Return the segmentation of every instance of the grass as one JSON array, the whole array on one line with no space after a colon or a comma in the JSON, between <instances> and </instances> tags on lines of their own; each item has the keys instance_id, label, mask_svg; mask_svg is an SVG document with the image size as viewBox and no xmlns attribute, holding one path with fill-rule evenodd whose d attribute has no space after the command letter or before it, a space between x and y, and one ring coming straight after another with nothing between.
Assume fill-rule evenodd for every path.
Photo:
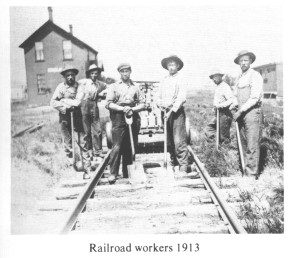
<instances>
[{"instance_id":1,"label":"grass","mask_svg":"<svg viewBox=\"0 0 293 258\"><path fill-rule=\"evenodd\" d=\"M211 177L217 179L218 184L221 189L225 190L224 178L234 178L237 182L232 185L239 190L239 194L238 199L240 203L235 203L234 207L238 216L248 233L284 233L284 199L283 176L284 158L283 137L284 133L283 128L283 118L282 107L278 106L273 106L267 102L263 104L264 117L263 130L261 144L260 168L262 172L260 179L256 180L241 176L239 157L237 147L236 131L232 122L231 135L231 144L227 145L222 145L219 151L216 150L215 145L206 143L204 136L205 127L209 121L213 117L212 108L213 92L209 91L202 91L188 94L188 99L186 105L187 116L189 117L192 130L196 132L197 137L193 139L193 149L200 159L205 165ZM272 186L277 182L279 186Z\"/></svg>"}]
</instances>

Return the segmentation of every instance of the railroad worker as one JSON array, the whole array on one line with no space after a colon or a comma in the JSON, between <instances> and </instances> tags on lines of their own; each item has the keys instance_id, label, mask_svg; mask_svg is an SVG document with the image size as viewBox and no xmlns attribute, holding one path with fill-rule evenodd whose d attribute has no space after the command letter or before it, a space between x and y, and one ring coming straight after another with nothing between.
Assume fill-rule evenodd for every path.
<instances>
[{"instance_id":1,"label":"railroad worker","mask_svg":"<svg viewBox=\"0 0 293 258\"><path fill-rule=\"evenodd\" d=\"M82 88L83 96L81 104L82 120L84 131L84 142L86 151L85 158L89 160L89 159L99 157L103 158L102 149L102 132L99 113L98 102L105 97L107 85L103 82L98 80L99 68L93 63L86 72L88 79L79 80L80 87Z\"/></svg>"},{"instance_id":2,"label":"railroad worker","mask_svg":"<svg viewBox=\"0 0 293 258\"><path fill-rule=\"evenodd\" d=\"M206 127L205 131L206 141L210 142L215 139L216 132L217 128L217 109L219 112L219 128L220 136L219 142L222 143L222 142L229 143L230 141L230 129L232 121L233 120L231 110L228 108L232 107L232 103L237 103L237 101L230 86L225 82L223 81L224 73L218 70L216 70L208 77L213 80L216 86L214 97L213 106L215 113L215 115Z\"/></svg>"},{"instance_id":3,"label":"railroad worker","mask_svg":"<svg viewBox=\"0 0 293 258\"><path fill-rule=\"evenodd\" d=\"M81 120L81 113L80 106L82 97L82 93L80 90L79 84L77 83L75 78L79 71L72 66L67 66L61 71L61 75L64 77L64 82L60 83L57 87L54 93L50 102L50 105L59 111L59 120L61 127L61 133L64 147L67 157L72 158L72 146L71 123L71 116L70 112L75 112L73 113L74 119L74 129L79 132L83 131Z\"/></svg>"},{"instance_id":4,"label":"railroad worker","mask_svg":"<svg viewBox=\"0 0 293 258\"><path fill-rule=\"evenodd\" d=\"M144 97L140 90L138 85L135 85L130 78L131 72L131 66L127 63L121 63L117 69L120 74L121 78L118 82L110 85L106 100L106 108L110 110L110 118L112 122L112 136L113 146L110 158L110 176L108 177L109 183L115 183L117 177L119 172L120 160L122 155L122 167L123 177L128 178L127 165L132 164L131 148L129 130L125 120L125 115L133 117L132 129L134 141L135 149L137 148L138 139L138 135L140 127L140 117L138 112L145 109Z\"/></svg>"},{"instance_id":5,"label":"railroad worker","mask_svg":"<svg viewBox=\"0 0 293 258\"><path fill-rule=\"evenodd\" d=\"M241 69L241 73L237 79L236 84L238 104L238 110L233 117L238 123L240 132L241 140L244 150L246 169L245 173L249 176L254 176L258 179L259 174L260 142L261 138L262 110L263 82L263 77L249 66L255 61L256 57L254 53L244 50L242 50L235 59L234 62L239 65Z\"/></svg>"},{"instance_id":6,"label":"railroad worker","mask_svg":"<svg viewBox=\"0 0 293 258\"><path fill-rule=\"evenodd\" d=\"M166 117L163 119L167 119L167 148L170 155L172 168L175 173L175 167L179 165L179 170L178 175L184 176L187 172L188 164L188 157L186 125L186 117L184 108L184 104L186 101L186 94L187 84L186 82L179 72L183 68L184 64L180 58L174 55L162 59L161 65L170 72L168 75L164 77L160 84L158 105L162 110L166 111Z\"/></svg>"}]
</instances>

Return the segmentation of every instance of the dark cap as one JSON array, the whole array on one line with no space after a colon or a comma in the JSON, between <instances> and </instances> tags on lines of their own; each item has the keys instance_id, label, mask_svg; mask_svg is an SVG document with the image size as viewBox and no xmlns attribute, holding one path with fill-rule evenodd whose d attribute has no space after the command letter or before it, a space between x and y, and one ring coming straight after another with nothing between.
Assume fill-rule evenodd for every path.
<instances>
[{"instance_id":1,"label":"dark cap","mask_svg":"<svg viewBox=\"0 0 293 258\"><path fill-rule=\"evenodd\" d=\"M121 71L119 70L126 69L130 69L131 71L131 65L128 63L121 63L118 67L117 69L119 73Z\"/></svg>"}]
</instances>

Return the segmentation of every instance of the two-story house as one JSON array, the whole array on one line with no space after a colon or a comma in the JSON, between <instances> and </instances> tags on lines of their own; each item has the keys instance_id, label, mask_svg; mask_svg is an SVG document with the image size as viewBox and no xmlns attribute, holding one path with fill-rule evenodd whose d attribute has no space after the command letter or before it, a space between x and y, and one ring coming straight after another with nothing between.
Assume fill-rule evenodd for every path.
<instances>
[{"instance_id":1,"label":"two-story house","mask_svg":"<svg viewBox=\"0 0 293 258\"><path fill-rule=\"evenodd\" d=\"M66 64L71 64L79 70L79 78L85 77L85 73L89 66L94 63L98 65L102 72L104 69L102 63L98 63L97 59L98 51L97 51L85 43L74 36L73 37L72 26L69 26L69 32L68 32L56 25L53 21L52 8L48 6L49 16L49 20L46 22L22 43L19 47L24 49L27 83L28 103L31 104L48 105L54 91L57 86L63 79L60 72Z\"/></svg>"}]
</instances>

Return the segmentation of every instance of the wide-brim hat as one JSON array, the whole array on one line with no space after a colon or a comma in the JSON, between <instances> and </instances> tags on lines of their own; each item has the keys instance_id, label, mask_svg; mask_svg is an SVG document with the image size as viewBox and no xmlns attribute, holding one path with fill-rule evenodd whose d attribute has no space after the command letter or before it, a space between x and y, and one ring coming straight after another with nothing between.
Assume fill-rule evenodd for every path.
<instances>
[{"instance_id":1,"label":"wide-brim hat","mask_svg":"<svg viewBox=\"0 0 293 258\"><path fill-rule=\"evenodd\" d=\"M95 64L93 64L89 66L89 68L86 72L87 75L91 74L89 73L96 70L97 71L101 70L101 68L100 68Z\"/></svg>"},{"instance_id":2,"label":"wide-brim hat","mask_svg":"<svg viewBox=\"0 0 293 258\"><path fill-rule=\"evenodd\" d=\"M117 68L118 72L120 72L120 70L125 69L130 69L131 71L131 65L128 63L120 63Z\"/></svg>"},{"instance_id":3,"label":"wide-brim hat","mask_svg":"<svg viewBox=\"0 0 293 258\"><path fill-rule=\"evenodd\" d=\"M242 50L244 51L239 52L237 57L234 59L234 63L239 64L239 59L243 56L247 55L250 56L252 61L250 62L252 63L254 62L256 58L255 54L246 50Z\"/></svg>"},{"instance_id":4,"label":"wide-brim hat","mask_svg":"<svg viewBox=\"0 0 293 258\"><path fill-rule=\"evenodd\" d=\"M65 73L69 71L73 71L75 74L76 76L79 72L80 71L71 65L68 65L64 67L60 73L62 76L65 76Z\"/></svg>"},{"instance_id":5,"label":"wide-brim hat","mask_svg":"<svg viewBox=\"0 0 293 258\"><path fill-rule=\"evenodd\" d=\"M162 58L161 64L163 67L164 68L168 70L167 65L170 61L175 61L179 66L178 71L182 69L184 65L183 61L178 57L176 55L172 55L168 57L167 57L163 59Z\"/></svg>"},{"instance_id":6,"label":"wide-brim hat","mask_svg":"<svg viewBox=\"0 0 293 258\"><path fill-rule=\"evenodd\" d=\"M224 76L224 73L218 69L214 69L209 76L210 80L211 78L212 80L215 75L219 75Z\"/></svg>"}]
</instances>

